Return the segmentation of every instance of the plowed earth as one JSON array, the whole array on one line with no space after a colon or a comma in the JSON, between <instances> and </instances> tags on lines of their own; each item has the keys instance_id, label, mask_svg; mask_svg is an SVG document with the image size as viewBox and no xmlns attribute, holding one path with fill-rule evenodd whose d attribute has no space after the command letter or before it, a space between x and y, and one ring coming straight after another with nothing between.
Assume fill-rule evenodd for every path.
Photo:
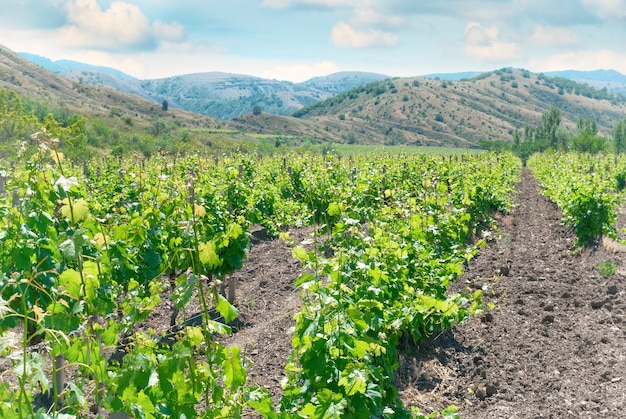
<instances>
[{"instance_id":1,"label":"plowed earth","mask_svg":"<svg viewBox=\"0 0 626 419\"><path fill-rule=\"evenodd\" d=\"M618 245L600 245L592 249L575 250L573 233L561 224L561 214L556 206L540 195L536 180L525 170L518 185L511 214L498 218L499 232L470 264L455 286L457 290L483 288L486 299L496 304L495 308L417 346L402 347L396 382L406 406L417 406L426 413L455 403L463 418L622 418L626 400L626 254ZM291 257L289 246L281 240L261 237L256 240L243 269L234 276L238 283L237 299L242 321L239 331L224 341L245 348L250 361L249 380L271 390L276 402L281 395L280 381L291 346L288 330L293 324L292 316L299 308L298 291L291 284L300 273L298 265ZM312 244L312 231L304 229L290 233L296 243ZM610 277L601 275L598 265L607 261L618 268Z\"/></svg>"}]
</instances>

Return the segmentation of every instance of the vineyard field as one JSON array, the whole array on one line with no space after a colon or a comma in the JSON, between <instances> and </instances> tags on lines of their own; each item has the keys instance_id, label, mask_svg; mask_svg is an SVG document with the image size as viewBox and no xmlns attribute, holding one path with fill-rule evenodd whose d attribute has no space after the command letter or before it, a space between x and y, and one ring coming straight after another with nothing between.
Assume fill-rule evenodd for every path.
<instances>
[{"instance_id":1,"label":"vineyard field","mask_svg":"<svg viewBox=\"0 0 626 419\"><path fill-rule=\"evenodd\" d=\"M626 160L545 154L532 156L527 170L513 154L424 154L284 155L272 157L241 155L102 159L75 166L64 160L51 133L43 131L32 137L39 142L38 152L0 170L0 375L0 413L5 417L106 417L111 411L129 417L397 418L486 417L485 412L535 414L533 405L522 406L531 382L549 386L544 371L550 365L574 382L577 370L615 400L615 404L591 401L586 405L611 413L622 389L619 368L608 372L618 352L602 352L601 348L621 348L609 334L621 333L624 266L619 254ZM560 351L548 358L545 347L560 336L567 336L565 347L581 356L559 363ZM518 381L531 353L542 367L526 380ZM570 393L567 382L555 381L571 400L592 395ZM602 237L615 239L612 254L601 245ZM583 322L583 315L599 324L572 324L567 318ZM595 374L585 368L590 361L603 370Z\"/></svg>"}]
</instances>

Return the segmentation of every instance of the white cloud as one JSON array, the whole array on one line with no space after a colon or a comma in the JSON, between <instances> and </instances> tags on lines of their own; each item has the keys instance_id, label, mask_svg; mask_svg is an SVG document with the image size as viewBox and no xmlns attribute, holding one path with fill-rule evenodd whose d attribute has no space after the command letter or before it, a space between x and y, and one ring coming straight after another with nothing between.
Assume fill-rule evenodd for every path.
<instances>
[{"instance_id":1,"label":"white cloud","mask_svg":"<svg viewBox=\"0 0 626 419\"><path fill-rule=\"evenodd\" d=\"M107 50L118 49L155 49L161 41L174 41L183 39L183 27L176 23L169 24L158 21L151 23L138 6L122 1L114 1L107 10L102 10L96 0L73 0L66 4L67 16L69 24L60 29L60 34L67 44L75 47L98 48Z\"/></svg>"},{"instance_id":2,"label":"white cloud","mask_svg":"<svg viewBox=\"0 0 626 419\"><path fill-rule=\"evenodd\" d=\"M468 57L481 62L498 62L515 60L520 59L522 55L518 45L514 42L501 39L500 32L496 25L486 28L475 22L467 24L465 31L465 52Z\"/></svg>"},{"instance_id":3,"label":"white cloud","mask_svg":"<svg viewBox=\"0 0 626 419\"><path fill-rule=\"evenodd\" d=\"M466 44L476 46L488 46L492 44L498 40L499 34L499 29L495 25L488 28L486 28L477 23L472 22L467 25L465 31L465 40Z\"/></svg>"},{"instance_id":4,"label":"white cloud","mask_svg":"<svg viewBox=\"0 0 626 419\"><path fill-rule=\"evenodd\" d=\"M314 77L324 75L331 74L339 71L338 66L332 62L328 61L323 61L311 64L299 64L278 66L270 69L263 73L262 77L280 80L287 80L297 82L302 82Z\"/></svg>"},{"instance_id":5,"label":"white cloud","mask_svg":"<svg viewBox=\"0 0 626 419\"><path fill-rule=\"evenodd\" d=\"M360 30L354 28L344 21L339 21L333 28L331 37L335 45L342 47L357 48L380 47L390 47L398 45L399 40L396 35L376 29L368 29Z\"/></svg>"},{"instance_id":6,"label":"white cloud","mask_svg":"<svg viewBox=\"0 0 626 419\"><path fill-rule=\"evenodd\" d=\"M531 61L528 68L537 71L554 71L572 69L583 70L614 69L626 75L626 54L613 51L611 50L604 49L600 50L590 50L574 51L552 55L548 57Z\"/></svg>"},{"instance_id":7,"label":"white cloud","mask_svg":"<svg viewBox=\"0 0 626 419\"><path fill-rule=\"evenodd\" d=\"M566 28L537 25L533 31L530 38L530 42L535 45L543 47L561 47L570 46L578 44L580 40L576 34Z\"/></svg>"},{"instance_id":8,"label":"white cloud","mask_svg":"<svg viewBox=\"0 0 626 419\"><path fill-rule=\"evenodd\" d=\"M403 27L407 24L407 20L403 17L384 15L377 12L372 9L360 9L355 12L355 15L348 21L353 25L359 27L370 27L374 26L394 29Z\"/></svg>"},{"instance_id":9,"label":"white cloud","mask_svg":"<svg viewBox=\"0 0 626 419\"><path fill-rule=\"evenodd\" d=\"M340 8L351 5L355 2L351 0L261 0L261 6L276 9L287 9L291 8L298 9L321 8L329 9Z\"/></svg>"},{"instance_id":10,"label":"white cloud","mask_svg":"<svg viewBox=\"0 0 626 419\"><path fill-rule=\"evenodd\" d=\"M603 18L621 18L626 17L626 0L582 0L583 5L587 7L589 11Z\"/></svg>"}]
</instances>

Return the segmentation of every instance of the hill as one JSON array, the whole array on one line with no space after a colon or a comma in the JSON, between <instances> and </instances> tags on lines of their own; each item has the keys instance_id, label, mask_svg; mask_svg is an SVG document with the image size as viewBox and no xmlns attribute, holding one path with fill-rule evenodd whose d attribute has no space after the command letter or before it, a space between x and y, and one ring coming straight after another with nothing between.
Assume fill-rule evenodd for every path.
<instances>
[{"instance_id":1,"label":"hill","mask_svg":"<svg viewBox=\"0 0 626 419\"><path fill-rule=\"evenodd\" d=\"M0 88L14 91L21 97L26 111L32 111L41 122L47 114L53 114L56 120L63 125L70 124L78 117L84 117L86 121L84 130L90 153L107 153L117 147L120 152L135 150L148 155L163 149L171 152L197 149L210 142L219 148L234 147L239 139L221 132L228 129L224 122L206 116L177 109L163 109L161 105L134 95L103 86L96 86L69 80L32 63L9 49L0 45ZM16 139L0 135L0 148L10 148ZM206 134L207 130L215 133L210 140Z\"/></svg>"},{"instance_id":2,"label":"hill","mask_svg":"<svg viewBox=\"0 0 626 419\"><path fill-rule=\"evenodd\" d=\"M110 87L120 91L136 95L159 104L166 99L170 106L202 114L223 120L228 120L250 112L255 106L259 106L266 112L281 115L289 115L306 106L370 82L384 79L390 77L382 74L362 72L340 72L325 76L317 77L301 83L297 83L237 74L217 72L211 72L181 75L166 78L147 80L138 80L118 70L67 60L54 61L37 55L22 52L21 55L33 63L73 81L85 84Z\"/></svg>"},{"instance_id":3,"label":"hill","mask_svg":"<svg viewBox=\"0 0 626 419\"><path fill-rule=\"evenodd\" d=\"M523 130L525 126L535 127L544 112L554 104L561 109L562 125L573 130L579 117L596 120L600 134L610 135L614 124L626 114L625 98L562 78L553 78L523 70L503 69L479 75L471 80L455 81L437 80L425 78L402 78L383 80L349 91L296 112L294 116L302 120L313 121L334 137L338 136L347 141L382 144L449 145L468 147L475 146L481 140L511 140L516 129Z\"/></svg>"},{"instance_id":4,"label":"hill","mask_svg":"<svg viewBox=\"0 0 626 419\"><path fill-rule=\"evenodd\" d=\"M476 147L481 140L512 140L515 130L523 131L525 126L535 128L544 113L553 105L560 108L564 127L574 130L580 116L597 121L599 133L610 137L614 124L626 114L625 98L561 77L555 77L507 68L456 81L420 77L384 79L361 85L362 81L384 76L367 73L341 73L311 80L301 84L220 73L205 73L139 82L143 91L155 91L154 100L163 100L158 95L173 95L167 103L180 105L206 107L202 97L213 94L216 107L235 96L244 97L247 105L234 99L231 108L239 107L240 115L226 122L175 109L162 110L160 105L130 94L61 77L33 64L4 48L0 48L0 87L8 87L29 98L52 104L64 112L86 114L128 133L153 132L158 142L163 123L175 130L186 129L186 133L170 135L169 144L178 144L177 135L194 144L221 148L223 144L261 143L268 147L283 144L355 143L362 144L434 145L441 146ZM278 115L265 108L260 112L250 112L260 98L272 97L277 108L294 108L296 95L301 107L291 115ZM341 93L335 93L351 84L358 86ZM93 73L93 77L105 77L100 73ZM310 105L302 108L307 99Z\"/></svg>"},{"instance_id":5,"label":"hill","mask_svg":"<svg viewBox=\"0 0 626 419\"><path fill-rule=\"evenodd\" d=\"M101 66L96 66L72 60L58 60L54 61L38 55L25 52L20 52L19 55L25 58L29 61L46 69L54 73L63 75L67 73L87 71L90 72L106 74L121 80L134 80L135 78L119 70L113 68Z\"/></svg>"},{"instance_id":6,"label":"hill","mask_svg":"<svg viewBox=\"0 0 626 419\"><path fill-rule=\"evenodd\" d=\"M589 71L567 70L565 71L557 71L544 73L549 76L565 78L589 85L601 89L605 89L610 92L626 96L626 75L620 73L614 70L601 70Z\"/></svg>"},{"instance_id":7,"label":"hill","mask_svg":"<svg viewBox=\"0 0 626 419\"><path fill-rule=\"evenodd\" d=\"M44 69L23 58L6 47L0 46L0 88L4 88L14 90L22 96L39 101L39 105L48 104L51 109L59 109L67 113L78 113L104 119L115 125L119 125L125 118L130 118L131 124L148 125L156 118L176 119L182 125L193 127L212 127L220 123L208 117L200 117L196 114L174 109L164 113L160 106L134 95L103 86L95 86L72 81Z\"/></svg>"}]
</instances>

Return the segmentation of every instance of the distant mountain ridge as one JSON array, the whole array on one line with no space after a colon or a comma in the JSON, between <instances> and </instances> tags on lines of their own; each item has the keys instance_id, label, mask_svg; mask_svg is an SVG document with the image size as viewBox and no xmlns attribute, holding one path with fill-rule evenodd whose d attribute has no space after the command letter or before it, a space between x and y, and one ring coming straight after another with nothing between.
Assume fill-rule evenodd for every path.
<instances>
[{"instance_id":1,"label":"distant mountain ridge","mask_svg":"<svg viewBox=\"0 0 626 419\"><path fill-rule=\"evenodd\" d=\"M250 76L221 73L205 73L154 80L129 80L125 82L144 93L151 91L157 101L168 95L171 100L206 106L206 96L209 91L217 108L231 101L231 108L238 106L243 114L228 121L216 121L197 113L183 112L173 108L165 112L159 104L104 86L93 86L83 81L73 81L33 64L0 45L0 86L16 90L19 94L59 108L65 115L84 114L118 126L128 131L154 132L168 123L184 127L204 144L226 141L271 141L271 145L328 144L339 143L476 147L484 140L512 141L515 130L522 133L537 126L543 113L555 105L561 110L563 128L575 133L578 117L596 120L600 135L610 136L615 124L626 115L626 97L613 94L607 89L599 89L569 79L507 68L482 73L469 79L465 76L459 81L420 77L403 78L397 77L372 81L334 95L336 89L378 77L367 73L348 73L316 78L303 83L282 82ZM290 115L276 115L265 108L262 99L270 97L283 109L289 107L288 99L296 94L312 103ZM105 74L86 71L73 73L105 80ZM263 108L261 113L251 111L253 103ZM249 102L239 101L240 95Z\"/></svg>"},{"instance_id":2,"label":"distant mountain ridge","mask_svg":"<svg viewBox=\"0 0 626 419\"><path fill-rule=\"evenodd\" d=\"M316 103L370 83L392 78L387 75L361 71L340 72L324 76L316 77L300 83L257 77L248 75L217 72L209 72L180 75L159 79L139 80L116 69L91 65L69 60L54 61L34 54L20 53L23 57L40 66L76 82L100 86L107 86L123 92L130 93L159 104L165 100L172 107L202 114L223 120L230 120L251 112L258 105L263 112L286 116ZM626 96L626 76L614 70L596 70L592 71L567 70L542 73L548 76L564 78ZM424 78L448 81L468 80L485 73L476 71L467 71L452 73L435 73L419 76Z\"/></svg>"},{"instance_id":3,"label":"distant mountain ridge","mask_svg":"<svg viewBox=\"0 0 626 419\"><path fill-rule=\"evenodd\" d=\"M92 65L76 61L63 59L54 61L45 57L25 52L20 52L18 54L35 64L40 66L54 73L64 75L64 74L78 71L82 72L85 71L101 73L123 80L136 80L136 78L116 69L109 67Z\"/></svg>"},{"instance_id":4,"label":"distant mountain ridge","mask_svg":"<svg viewBox=\"0 0 626 419\"><path fill-rule=\"evenodd\" d=\"M626 75L614 70L599 69L597 70L570 70L543 72L542 74L552 77L559 77L590 85L591 86L600 89L606 88L609 92L626 96ZM434 73L421 76L426 78L450 81L457 81L470 79L478 76L484 72L470 71L465 72L447 73Z\"/></svg>"},{"instance_id":5,"label":"distant mountain ridge","mask_svg":"<svg viewBox=\"0 0 626 419\"><path fill-rule=\"evenodd\" d=\"M386 75L364 72L340 72L325 76L316 77L301 83L269 79L246 75L217 72L210 72L181 75L158 79L139 80L120 71L106 67L100 67L69 60L54 61L37 55L23 52L19 55L48 70L80 83L110 87L123 92L134 94L156 103L167 101L169 106L207 115L218 119L229 120L250 112L258 105L263 111L280 115L289 115L302 108L335 95L370 82L390 78Z\"/></svg>"}]
</instances>

